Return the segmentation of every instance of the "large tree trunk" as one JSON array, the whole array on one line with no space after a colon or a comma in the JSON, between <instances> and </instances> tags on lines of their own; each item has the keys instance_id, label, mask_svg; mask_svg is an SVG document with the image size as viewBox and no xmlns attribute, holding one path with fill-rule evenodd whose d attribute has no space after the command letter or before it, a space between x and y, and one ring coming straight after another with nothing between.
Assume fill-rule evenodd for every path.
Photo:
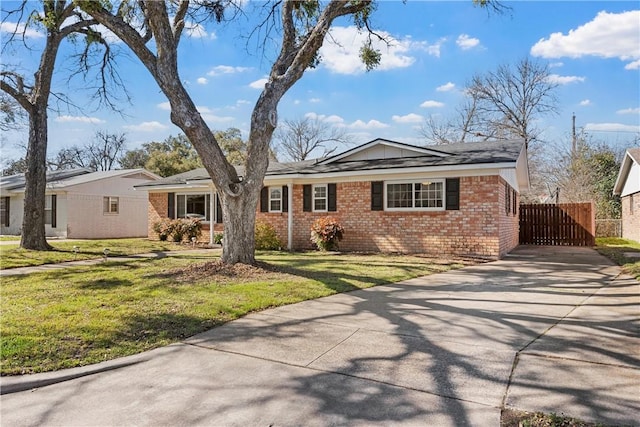
<instances>
[{"instance_id":1,"label":"large tree trunk","mask_svg":"<svg viewBox=\"0 0 640 427\"><path fill-rule=\"evenodd\" d=\"M27 164L24 207L21 242L20 246L25 249L38 250L49 250L53 248L46 241L44 212L45 208L46 172L47 132L48 133L46 104L42 106L36 106L30 114L29 127L29 138L26 158Z\"/></svg>"},{"instance_id":2,"label":"large tree trunk","mask_svg":"<svg viewBox=\"0 0 640 427\"><path fill-rule=\"evenodd\" d=\"M255 264L255 258L254 252L255 242L255 214L260 190L255 190L245 187L241 195L236 197L230 196L223 192L218 192L221 196L221 202L223 213L224 230L223 249L221 258L222 262L229 264L239 263L250 264Z\"/></svg>"}]
</instances>

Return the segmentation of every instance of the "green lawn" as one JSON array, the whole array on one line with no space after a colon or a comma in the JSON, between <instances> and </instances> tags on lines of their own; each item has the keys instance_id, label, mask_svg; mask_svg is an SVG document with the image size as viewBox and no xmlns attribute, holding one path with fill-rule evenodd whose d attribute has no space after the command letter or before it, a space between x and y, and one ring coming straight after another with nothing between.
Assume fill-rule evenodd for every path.
<instances>
[{"instance_id":1,"label":"green lawn","mask_svg":"<svg viewBox=\"0 0 640 427\"><path fill-rule=\"evenodd\" d=\"M1 375L8 375L39 372L84 365L136 353L175 342L251 312L351 290L397 281L462 266L452 262L436 262L432 259L414 256L265 252L257 254L262 268L241 265L220 270L220 263L204 263L211 260L211 255L184 254L163 258L142 259L125 262L110 261L92 266L77 266L58 271L3 278L0 306L2 314L0 326Z\"/></svg>"},{"instance_id":2,"label":"green lawn","mask_svg":"<svg viewBox=\"0 0 640 427\"><path fill-rule=\"evenodd\" d=\"M640 280L640 257L631 257L625 256L625 253L640 253L640 243L630 240L618 238L596 238L596 250L611 259L618 264L622 266L624 271Z\"/></svg>"},{"instance_id":3,"label":"green lawn","mask_svg":"<svg viewBox=\"0 0 640 427\"><path fill-rule=\"evenodd\" d=\"M89 240L73 241L48 241L56 249L52 251L32 251L19 248L19 243L0 245L0 269L32 266L78 260L104 257L103 252L106 247L110 250L109 256L120 256L174 250L192 249L191 245L180 245L170 242L154 241L142 238L126 239ZM78 252L74 252L74 247L78 247Z\"/></svg>"},{"instance_id":4,"label":"green lawn","mask_svg":"<svg viewBox=\"0 0 640 427\"><path fill-rule=\"evenodd\" d=\"M0 241L15 241L19 243L19 242L21 238L20 236L4 235L6 236L0 236Z\"/></svg>"}]
</instances>

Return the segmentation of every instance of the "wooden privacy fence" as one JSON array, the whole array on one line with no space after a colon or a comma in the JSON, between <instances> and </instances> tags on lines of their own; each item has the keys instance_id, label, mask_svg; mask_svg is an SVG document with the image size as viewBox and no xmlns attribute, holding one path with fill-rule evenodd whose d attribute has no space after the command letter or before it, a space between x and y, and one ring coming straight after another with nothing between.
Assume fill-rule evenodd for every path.
<instances>
[{"instance_id":1,"label":"wooden privacy fence","mask_svg":"<svg viewBox=\"0 0 640 427\"><path fill-rule=\"evenodd\" d=\"M520 244L548 245L585 246L595 246L595 216L594 203L551 204L532 204L520 205L519 234Z\"/></svg>"}]
</instances>

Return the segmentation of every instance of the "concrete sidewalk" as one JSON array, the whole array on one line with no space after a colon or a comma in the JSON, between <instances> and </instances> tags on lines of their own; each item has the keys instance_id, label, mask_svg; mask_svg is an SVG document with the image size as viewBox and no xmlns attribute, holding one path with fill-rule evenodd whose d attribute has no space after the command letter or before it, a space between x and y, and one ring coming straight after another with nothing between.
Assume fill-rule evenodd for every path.
<instances>
[{"instance_id":1,"label":"concrete sidewalk","mask_svg":"<svg viewBox=\"0 0 640 427\"><path fill-rule=\"evenodd\" d=\"M137 254L128 256L109 256L107 259L103 258L97 258L84 260L72 261L54 264L43 264L43 265L4 269L0 270L0 277L21 275L42 272L59 270L76 266L87 266L99 264L105 262L122 262L145 258L163 258L173 256L201 254L214 254L216 251L221 252L220 248L203 248L197 249L174 251L162 251L158 252Z\"/></svg>"},{"instance_id":2,"label":"concrete sidewalk","mask_svg":"<svg viewBox=\"0 0 640 427\"><path fill-rule=\"evenodd\" d=\"M561 413L610 425L640 425L640 339L637 326L640 313L640 284L633 279L619 276L618 268L589 248L520 247L504 260L393 284L258 312L172 346L98 365L54 373L1 378L2 395L2 425L206 425L240 426L255 425L370 425L499 426L501 407Z\"/></svg>"}]
</instances>

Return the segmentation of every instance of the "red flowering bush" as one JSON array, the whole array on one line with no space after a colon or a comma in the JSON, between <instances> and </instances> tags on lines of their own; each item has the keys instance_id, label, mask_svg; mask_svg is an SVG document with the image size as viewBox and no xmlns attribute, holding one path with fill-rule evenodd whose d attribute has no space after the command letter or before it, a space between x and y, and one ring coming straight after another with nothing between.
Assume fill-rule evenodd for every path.
<instances>
[{"instance_id":1,"label":"red flowering bush","mask_svg":"<svg viewBox=\"0 0 640 427\"><path fill-rule=\"evenodd\" d=\"M344 229L334 217L324 217L322 218L318 218L313 224L311 228L311 241L317 246L319 250L325 251L338 249L338 242L343 239Z\"/></svg>"}]
</instances>

